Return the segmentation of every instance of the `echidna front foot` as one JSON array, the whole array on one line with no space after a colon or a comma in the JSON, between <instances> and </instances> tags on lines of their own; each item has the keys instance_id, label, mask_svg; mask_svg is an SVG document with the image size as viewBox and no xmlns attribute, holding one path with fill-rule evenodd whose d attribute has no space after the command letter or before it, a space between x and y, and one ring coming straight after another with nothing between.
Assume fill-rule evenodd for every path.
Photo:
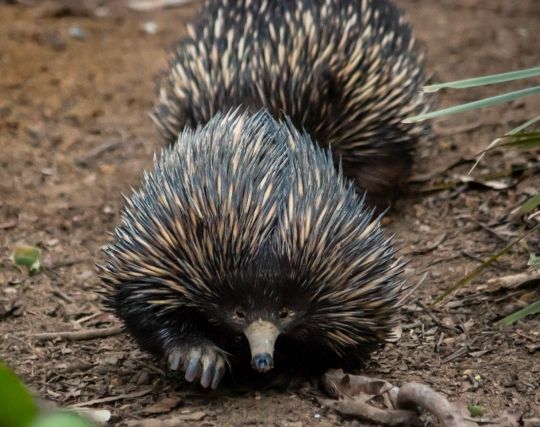
<instances>
[{"instance_id":1,"label":"echidna front foot","mask_svg":"<svg viewBox=\"0 0 540 427\"><path fill-rule=\"evenodd\" d=\"M225 374L227 363L226 354L214 345L209 343L208 344L190 345L182 345L173 347L168 353L167 359L170 369L175 370L181 370L185 372L185 379L189 382L194 382L199 380L200 384L205 388L211 387L212 389L216 389Z\"/></svg>"}]
</instances>

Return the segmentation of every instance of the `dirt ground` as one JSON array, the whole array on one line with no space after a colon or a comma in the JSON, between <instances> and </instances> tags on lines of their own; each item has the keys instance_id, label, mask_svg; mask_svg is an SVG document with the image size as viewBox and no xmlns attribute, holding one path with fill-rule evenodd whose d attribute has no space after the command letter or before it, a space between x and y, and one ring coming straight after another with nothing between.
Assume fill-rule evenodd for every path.
<instances>
[{"instance_id":1,"label":"dirt ground","mask_svg":"<svg viewBox=\"0 0 540 427\"><path fill-rule=\"evenodd\" d=\"M236 392L230 389L209 393L163 374L160 367L122 335L90 341L37 341L32 334L47 331L63 331L116 325L114 318L101 312L94 262L118 219L122 201L120 194L138 184L142 169L151 166L152 153L161 143L148 115L154 99L156 74L166 66L166 50L184 33L184 23L194 14L194 5L147 12L130 11L119 1L62 8L56 3L0 2L0 357L42 398L65 406L110 397L121 397L115 401L95 402L92 407L112 410L111 425L136 425L136 420L184 415L186 425L226 426L235 425L309 426L360 425L319 405L324 393L311 384L284 390ZM539 114L539 99L528 99L503 107L453 118L436 124L437 138L421 146L410 193L399 201L386 220L388 228L397 234L402 253L410 260L407 276L416 283L425 273L427 278L406 308L402 339L375 354L365 373L401 384L412 380L427 383L457 402L481 404L491 418L508 411L519 417L540 417L540 317L531 317L503 329L495 325L496 319L540 298L539 285L504 287L499 278L525 271L529 252L540 254L540 233L532 234L445 305L427 308L437 295L531 226L508 213L540 188L538 153L497 152L484 161L473 176L501 174L499 190L479 182L468 184L459 181L471 165L470 159L497 135ZM428 66L437 82L538 65L540 2L536 0L441 0L437 1L399 0L427 52ZM42 248L44 271L32 277L14 266L9 256L18 243ZM499 87L443 94L442 106L493 94ZM152 405L168 397L171 408ZM447 190L434 191L441 182L452 183Z\"/></svg>"}]
</instances>

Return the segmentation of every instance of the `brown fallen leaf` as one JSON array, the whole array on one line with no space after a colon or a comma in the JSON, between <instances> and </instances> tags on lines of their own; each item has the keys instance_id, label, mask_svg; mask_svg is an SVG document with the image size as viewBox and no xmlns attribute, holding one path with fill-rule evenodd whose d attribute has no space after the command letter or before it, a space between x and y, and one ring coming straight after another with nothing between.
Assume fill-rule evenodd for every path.
<instances>
[{"instance_id":1,"label":"brown fallen leaf","mask_svg":"<svg viewBox=\"0 0 540 427\"><path fill-rule=\"evenodd\" d=\"M485 290L491 293L497 292L502 290L518 288L524 286L535 285L540 282L540 272L524 272L520 273L488 279L485 286L480 288L480 290Z\"/></svg>"},{"instance_id":2,"label":"brown fallen leaf","mask_svg":"<svg viewBox=\"0 0 540 427\"><path fill-rule=\"evenodd\" d=\"M16 227L17 225L17 221L15 220L11 220L9 221L8 221L0 223L0 229L4 230Z\"/></svg>"},{"instance_id":3,"label":"brown fallen leaf","mask_svg":"<svg viewBox=\"0 0 540 427\"><path fill-rule=\"evenodd\" d=\"M177 398L169 397L165 397L159 401L143 409L143 414L160 414L167 413L171 411L175 408L181 403L181 399Z\"/></svg>"},{"instance_id":4,"label":"brown fallen leaf","mask_svg":"<svg viewBox=\"0 0 540 427\"><path fill-rule=\"evenodd\" d=\"M424 384L408 383L399 388L385 380L357 375L346 374L341 370L330 370L322 377L322 385L329 394L338 399L337 401L327 400L320 400L321 403L347 416L354 416L374 423L388 426L409 425L421 425L417 410L423 409L436 416L443 427L478 427L477 423L468 419L463 414L461 408L451 403L442 395Z\"/></svg>"},{"instance_id":5,"label":"brown fallen leaf","mask_svg":"<svg viewBox=\"0 0 540 427\"><path fill-rule=\"evenodd\" d=\"M21 301L14 299L16 300L5 302L0 301L0 321L11 316L16 317L22 315L23 311L23 305Z\"/></svg>"},{"instance_id":6,"label":"brown fallen leaf","mask_svg":"<svg viewBox=\"0 0 540 427\"><path fill-rule=\"evenodd\" d=\"M185 423L185 421L199 421L203 419L206 415L206 413L202 411L198 411L192 413L175 415L175 416L168 418L149 418L142 420L130 420L125 423L129 427L174 427L183 426Z\"/></svg>"},{"instance_id":7,"label":"brown fallen leaf","mask_svg":"<svg viewBox=\"0 0 540 427\"><path fill-rule=\"evenodd\" d=\"M387 426L418 426L422 424L416 412L408 410L390 409L379 409L365 402L360 401L356 399L345 398L337 401L325 400L320 401L325 405L334 409L344 415L353 416L370 421L370 422L380 424Z\"/></svg>"},{"instance_id":8,"label":"brown fallen leaf","mask_svg":"<svg viewBox=\"0 0 540 427\"><path fill-rule=\"evenodd\" d=\"M191 421L199 421L203 419L206 415L206 413L202 411L198 411L186 414L183 414L173 417L178 420Z\"/></svg>"},{"instance_id":9,"label":"brown fallen leaf","mask_svg":"<svg viewBox=\"0 0 540 427\"><path fill-rule=\"evenodd\" d=\"M367 377L359 375L352 375L346 374L341 370L330 370L323 375L322 382L326 390L332 397L339 398L347 397L366 402L378 396L382 397L385 402L387 397L389 401L384 403L394 404L398 388L387 381L380 379Z\"/></svg>"}]
</instances>

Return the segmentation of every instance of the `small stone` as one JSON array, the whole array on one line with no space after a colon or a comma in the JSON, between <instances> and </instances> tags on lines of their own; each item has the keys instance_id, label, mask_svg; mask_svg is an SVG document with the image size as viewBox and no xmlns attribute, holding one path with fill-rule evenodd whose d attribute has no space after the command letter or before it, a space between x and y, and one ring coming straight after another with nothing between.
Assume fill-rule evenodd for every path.
<instances>
[{"instance_id":1,"label":"small stone","mask_svg":"<svg viewBox=\"0 0 540 427\"><path fill-rule=\"evenodd\" d=\"M70 36L71 37L79 40L83 40L86 38L86 34L84 30L81 28L77 26L73 26L69 28L68 32Z\"/></svg>"},{"instance_id":2,"label":"small stone","mask_svg":"<svg viewBox=\"0 0 540 427\"><path fill-rule=\"evenodd\" d=\"M153 21L148 21L143 24L143 29L145 33L150 34L152 35L157 33L158 28L157 24Z\"/></svg>"}]
</instances>

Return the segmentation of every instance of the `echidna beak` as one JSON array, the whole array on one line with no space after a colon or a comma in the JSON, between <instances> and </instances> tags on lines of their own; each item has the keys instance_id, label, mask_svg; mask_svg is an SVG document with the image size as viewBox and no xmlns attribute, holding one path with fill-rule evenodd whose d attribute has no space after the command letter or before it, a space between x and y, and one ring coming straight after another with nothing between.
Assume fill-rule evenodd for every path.
<instances>
[{"instance_id":1,"label":"echidna beak","mask_svg":"<svg viewBox=\"0 0 540 427\"><path fill-rule=\"evenodd\" d=\"M248 340L250 346L252 358L251 363L253 369L261 373L267 372L272 369L274 364L273 361L274 345L279 333L278 328L271 322L262 320L258 320L253 322L245 329L244 333Z\"/></svg>"}]
</instances>

